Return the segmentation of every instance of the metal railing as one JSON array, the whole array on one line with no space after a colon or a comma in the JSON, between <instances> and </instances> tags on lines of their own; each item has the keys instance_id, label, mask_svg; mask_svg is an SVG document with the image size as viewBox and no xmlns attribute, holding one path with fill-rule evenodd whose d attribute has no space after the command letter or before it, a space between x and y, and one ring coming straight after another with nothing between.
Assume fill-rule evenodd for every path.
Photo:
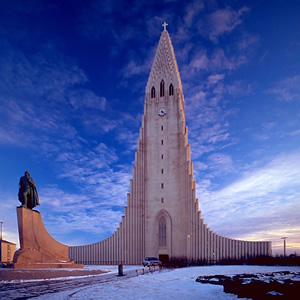
<instances>
[{"instance_id":1,"label":"metal railing","mask_svg":"<svg viewBox=\"0 0 300 300\"><path fill-rule=\"evenodd\" d=\"M142 275L144 275L146 273L151 273L157 271L161 271L162 267L163 266L148 266L150 267L145 267L141 269L137 269L136 272L137 276Z\"/></svg>"}]
</instances>

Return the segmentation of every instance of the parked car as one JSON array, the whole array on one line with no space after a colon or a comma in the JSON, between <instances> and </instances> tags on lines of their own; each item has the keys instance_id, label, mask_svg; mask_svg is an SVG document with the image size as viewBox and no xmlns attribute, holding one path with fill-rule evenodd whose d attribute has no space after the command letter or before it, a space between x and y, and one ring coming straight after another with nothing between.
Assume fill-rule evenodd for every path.
<instances>
[{"instance_id":1,"label":"parked car","mask_svg":"<svg viewBox=\"0 0 300 300\"><path fill-rule=\"evenodd\" d=\"M162 264L162 262L156 257L146 257L143 262L143 266L161 266Z\"/></svg>"}]
</instances>

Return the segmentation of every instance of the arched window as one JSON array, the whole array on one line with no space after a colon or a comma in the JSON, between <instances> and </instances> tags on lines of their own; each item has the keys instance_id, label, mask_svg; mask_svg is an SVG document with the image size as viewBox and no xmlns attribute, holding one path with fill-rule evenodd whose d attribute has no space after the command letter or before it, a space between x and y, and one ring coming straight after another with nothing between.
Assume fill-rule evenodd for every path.
<instances>
[{"instance_id":1,"label":"arched window","mask_svg":"<svg viewBox=\"0 0 300 300\"><path fill-rule=\"evenodd\" d=\"M164 80L162 80L160 84L160 97L163 97L164 95Z\"/></svg>"},{"instance_id":2,"label":"arched window","mask_svg":"<svg viewBox=\"0 0 300 300\"><path fill-rule=\"evenodd\" d=\"M151 98L155 98L155 89L156 88L152 87L151 92Z\"/></svg>"},{"instance_id":3,"label":"arched window","mask_svg":"<svg viewBox=\"0 0 300 300\"><path fill-rule=\"evenodd\" d=\"M174 88L172 84L170 84L169 89L169 94L170 96L174 95Z\"/></svg>"},{"instance_id":4,"label":"arched window","mask_svg":"<svg viewBox=\"0 0 300 300\"><path fill-rule=\"evenodd\" d=\"M161 216L159 220L159 246L166 246L166 220L164 216Z\"/></svg>"}]
</instances>

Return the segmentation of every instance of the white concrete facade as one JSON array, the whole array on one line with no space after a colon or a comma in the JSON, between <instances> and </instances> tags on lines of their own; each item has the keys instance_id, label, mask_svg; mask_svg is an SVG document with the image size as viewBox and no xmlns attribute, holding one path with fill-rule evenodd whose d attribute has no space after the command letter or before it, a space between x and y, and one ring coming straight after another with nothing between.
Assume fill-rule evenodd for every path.
<instances>
[{"instance_id":1,"label":"white concrete facade","mask_svg":"<svg viewBox=\"0 0 300 300\"><path fill-rule=\"evenodd\" d=\"M190 146L188 142L188 130L185 124L184 99L180 77L172 44L168 33L165 29L161 35L159 43L146 88L144 110L132 178L130 182L130 192L127 198L127 206L119 226L112 236L95 244L69 247L69 257L75 259L76 263L93 264L141 264L145 256L152 256L168 258L184 258L189 260L212 261L218 261L226 259L239 259L271 254L271 242L263 242L241 241L223 237L215 233L205 224L198 207L198 200L196 196L196 184L193 178L193 167L190 155Z\"/></svg>"}]
</instances>

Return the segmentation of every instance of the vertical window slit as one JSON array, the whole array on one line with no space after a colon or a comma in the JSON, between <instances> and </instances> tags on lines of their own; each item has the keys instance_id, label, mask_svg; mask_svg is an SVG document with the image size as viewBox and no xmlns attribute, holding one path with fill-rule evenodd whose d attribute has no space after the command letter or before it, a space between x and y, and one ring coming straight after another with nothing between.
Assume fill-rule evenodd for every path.
<instances>
[{"instance_id":1,"label":"vertical window slit","mask_svg":"<svg viewBox=\"0 0 300 300\"><path fill-rule=\"evenodd\" d=\"M174 88L172 84L170 84L169 89L169 94L170 96L174 95Z\"/></svg>"},{"instance_id":2,"label":"vertical window slit","mask_svg":"<svg viewBox=\"0 0 300 300\"><path fill-rule=\"evenodd\" d=\"M164 80L162 80L160 84L160 97L163 97L164 95Z\"/></svg>"},{"instance_id":3,"label":"vertical window slit","mask_svg":"<svg viewBox=\"0 0 300 300\"><path fill-rule=\"evenodd\" d=\"M155 98L155 89L156 88L152 87L151 92L151 98Z\"/></svg>"},{"instance_id":4,"label":"vertical window slit","mask_svg":"<svg viewBox=\"0 0 300 300\"><path fill-rule=\"evenodd\" d=\"M159 246L166 246L166 220L164 216L161 216L159 220Z\"/></svg>"}]
</instances>

